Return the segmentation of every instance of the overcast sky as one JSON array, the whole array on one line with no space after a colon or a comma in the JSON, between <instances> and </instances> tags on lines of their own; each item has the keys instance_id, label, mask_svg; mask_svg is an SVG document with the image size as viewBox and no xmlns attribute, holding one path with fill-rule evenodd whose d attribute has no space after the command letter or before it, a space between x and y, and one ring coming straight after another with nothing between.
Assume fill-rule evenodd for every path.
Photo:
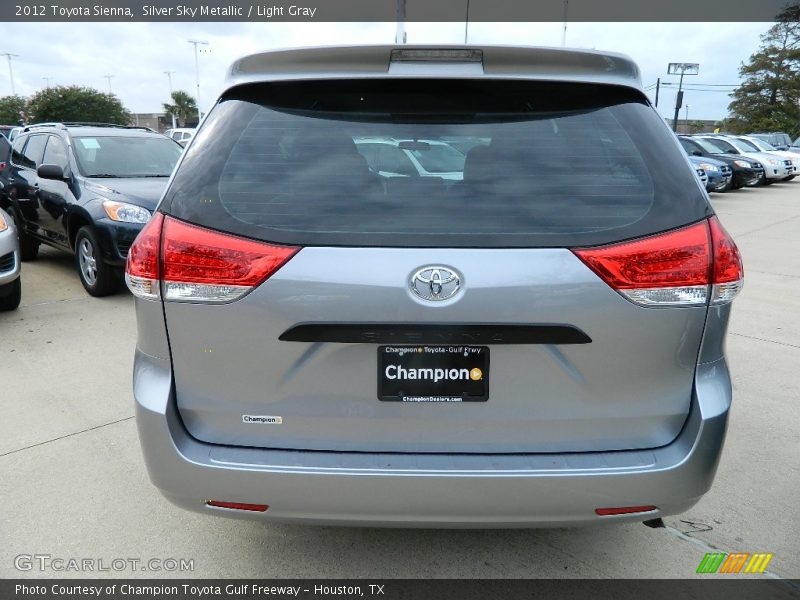
<instances>
[{"instance_id":1,"label":"overcast sky","mask_svg":"<svg viewBox=\"0 0 800 600\"><path fill-rule=\"evenodd\" d=\"M131 112L158 112L168 97L168 80L163 71L172 71L173 88L195 93L194 49L186 40L199 38L210 43L199 56L201 92L200 99L204 107L209 105L222 85L227 67L239 56L262 50L287 47L339 44L394 43L395 23L22 23L5 26L0 51L20 55L12 60L17 94L29 95L45 86L44 77L50 77L50 85L82 85L108 91L108 83L103 75L112 75L111 89ZM738 84L738 68L759 46L759 36L769 28L770 23L620 23L572 23L568 25L567 46L628 53L640 66L645 87L654 84L657 78L677 82L677 77L666 75L667 62L700 62L700 75L684 79L689 84ZM470 23L469 40L470 44L492 43L561 46L562 23ZM463 43L464 23L408 23L408 43ZM727 114L728 88L718 88L725 91L686 91L690 119L721 119ZM676 88L662 88L659 110L671 119ZM12 93L6 64L0 63L0 96Z\"/></svg>"}]
</instances>

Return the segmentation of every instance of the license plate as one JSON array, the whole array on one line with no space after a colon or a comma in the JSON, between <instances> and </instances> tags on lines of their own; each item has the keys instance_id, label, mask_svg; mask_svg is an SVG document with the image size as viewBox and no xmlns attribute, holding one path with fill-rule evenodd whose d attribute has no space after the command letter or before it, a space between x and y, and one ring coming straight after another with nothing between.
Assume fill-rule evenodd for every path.
<instances>
[{"instance_id":1,"label":"license plate","mask_svg":"<svg viewBox=\"0 0 800 600\"><path fill-rule=\"evenodd\" d=\"M379 346L378 351L378 399L382 401L425 402L476 402L487 401L489 396L489 348L485 346Z\"/></svg>"}]
</instances>

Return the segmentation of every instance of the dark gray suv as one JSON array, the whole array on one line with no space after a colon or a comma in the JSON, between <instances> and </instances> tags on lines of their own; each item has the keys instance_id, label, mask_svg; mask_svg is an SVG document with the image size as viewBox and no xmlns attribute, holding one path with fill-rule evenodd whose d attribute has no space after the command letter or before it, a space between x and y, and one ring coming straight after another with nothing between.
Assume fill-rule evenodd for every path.
<instances>
[{"instance_id":1,"label":"dark gray suv","mask_svg":"<svg viewBox=\"0 0 800 600\"><path fill-rule=\"evenodd\" d=\"M547 526L642 520L686 511L710 488L723 444L732 392L723 343L732 300L742 287L743 271L737 247L718 221L683 150L643 93L637 66L624 56L596 52L512 47L379 47L292 50L252 55L233 63L226 89L189 144L156 212L129 251L126 280L136 299L139 336L134 369L134 391L141 444L152 482L181 507L213 514L306 522L410 526ZM388 140L426 163L445 143L464 158L448 162L447 177L382 166L390 159L366 158L364 146Z\"/></svg>"}]
</instances>

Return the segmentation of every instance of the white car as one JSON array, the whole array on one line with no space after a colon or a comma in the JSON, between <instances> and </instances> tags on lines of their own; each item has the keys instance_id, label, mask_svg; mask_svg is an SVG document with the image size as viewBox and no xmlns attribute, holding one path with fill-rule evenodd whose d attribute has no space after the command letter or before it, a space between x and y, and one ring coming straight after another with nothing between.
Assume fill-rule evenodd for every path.
<instances>
[{"instance_id":1,"label":"white car","mask_svg":"<svg viewBox=\"0 0 800 600\"><path fill-rule=\"evenodd\" d=\"M760 151L781 156L785 159L791 160L794 169L794 173L784 178L783 181L789 181L795 178L800 170L800 154L788 151L776 149L773 145L766 141L753 136L737 136L741 141L753 145Z\"/></svg>"},{"instance_id":2,"label":"white car","mask_svg":"<svg viewBox=\"0 0 800 600\"><path fill-rule=\"evenodd\" d=\"M357 150L367 161L371 170L383 177L436 177L449 181L459 181L463 179L463 172L466 155L447 143L435 140L410 140L390 138L354 138Z\"/></svg>"},{"instance_id":3,"label":"white car","mask_svg":"<svg viewBox=\"0 0 800 600\"><path fill-rule=\"evenodd\" d=\"M165 131L164 135L171 138L176 141L182 146L186 146L186 145L193 136L195 132L195 128L176 128L172 129L169 129Z\"/></svg>"},{"instance_id":4,"label":"white car","mask_svg":"<svg viewBox=\"0 0 800 600\"><path fill-rule=\"evenodd\" d=\"M722 135L699 136L709 140L726 152L741 155L749 159L757 161L763 165L765 172L765 183L774 183L794 174L794 164L791 159L787 159L774 153L761 151L751 144L733 136Z\"/></svg>"},{"instance_id":5,"label":"white car","mask_svg":"<svg viewBox=\"0 0 800 600\"><path fill-rule=\"evenodd\" d=\"M19 306L21 299L21 284L20 263L19 244L16 229L13 221L7 213L0 209L0 311L14 310Z\"/></svg>"}]
</instances>

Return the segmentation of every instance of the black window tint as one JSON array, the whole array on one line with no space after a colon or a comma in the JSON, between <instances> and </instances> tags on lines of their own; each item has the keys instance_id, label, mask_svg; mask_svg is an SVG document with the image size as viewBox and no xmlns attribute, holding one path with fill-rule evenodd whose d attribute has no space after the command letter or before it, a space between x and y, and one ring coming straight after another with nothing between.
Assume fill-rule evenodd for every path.
<instances>
[{"instance_id":1,"label":"black window tint","mask_svg":"<svg viewBox=\"0 0 800 600\"><path fill-rule=\"evenodd\" d=\"M18 166L22 166L23 162L22 155L22 151L27 141L27 136L16 138L13 142L11 155L11 159L12 163Z\"/></svg>"},{"instance_id":2,"label":"black window tint","mask_svg":"<svg viewBox=\"0 0 800 600\"><path fill-rule=\"evenodd\" d=\"M48 136L46 135L34 135L29 138L22 153L22 166L34 169L41 163L41 159Z\"/></svg>"},{"instance_id":3,"label":"black window tint","mask_svg":"<svg viewBox=\"0 0 800 600\"><path fill-rule=\"evenodd\" d=\"M66 146L60 138L56 136L50 136L46 146L42 160L42 164L50 164L59 166L66 172L68 169L68 162Z\"/></svg>"},{"instance_id":4,"label":"black window tint","mask_svg":"<svg viewBox=\"0 0 800 600\"><path fill-rule=\"evenodd\" d=\"M11 151L11 144L5 136L0 136L0 161L8 161Z\"/></svg>"},{"instance_id":5,"label":"black window tint","mask_svg":"<svg viewBox=\"0 0 800 600\"><path fill-rule=\"evenodd\" d=\"M669 229L703 218L710 210L668 128L636 91L609 86L491 81L353 80L349 81L255 84L235 89L222 99L197 135L165 197L164 208L176 216L209 227L275 242L306 245L466 246L571 246L600 244ZM443 171L419 171L408 156L424 156L432 146L448 147L429 162Z\"/></svg>"},{"instance_id":6,"label":"black window tint","mask_svg":"<svg viewBox=\"0 0 800 600\"><path fill-rule=\"evenodd\" d=\"M738 154L740 153L733 145L726 141L718 138L713 138L704 140L711 145L717 148L719 152Z\"/></svg>"}]
</instances>

